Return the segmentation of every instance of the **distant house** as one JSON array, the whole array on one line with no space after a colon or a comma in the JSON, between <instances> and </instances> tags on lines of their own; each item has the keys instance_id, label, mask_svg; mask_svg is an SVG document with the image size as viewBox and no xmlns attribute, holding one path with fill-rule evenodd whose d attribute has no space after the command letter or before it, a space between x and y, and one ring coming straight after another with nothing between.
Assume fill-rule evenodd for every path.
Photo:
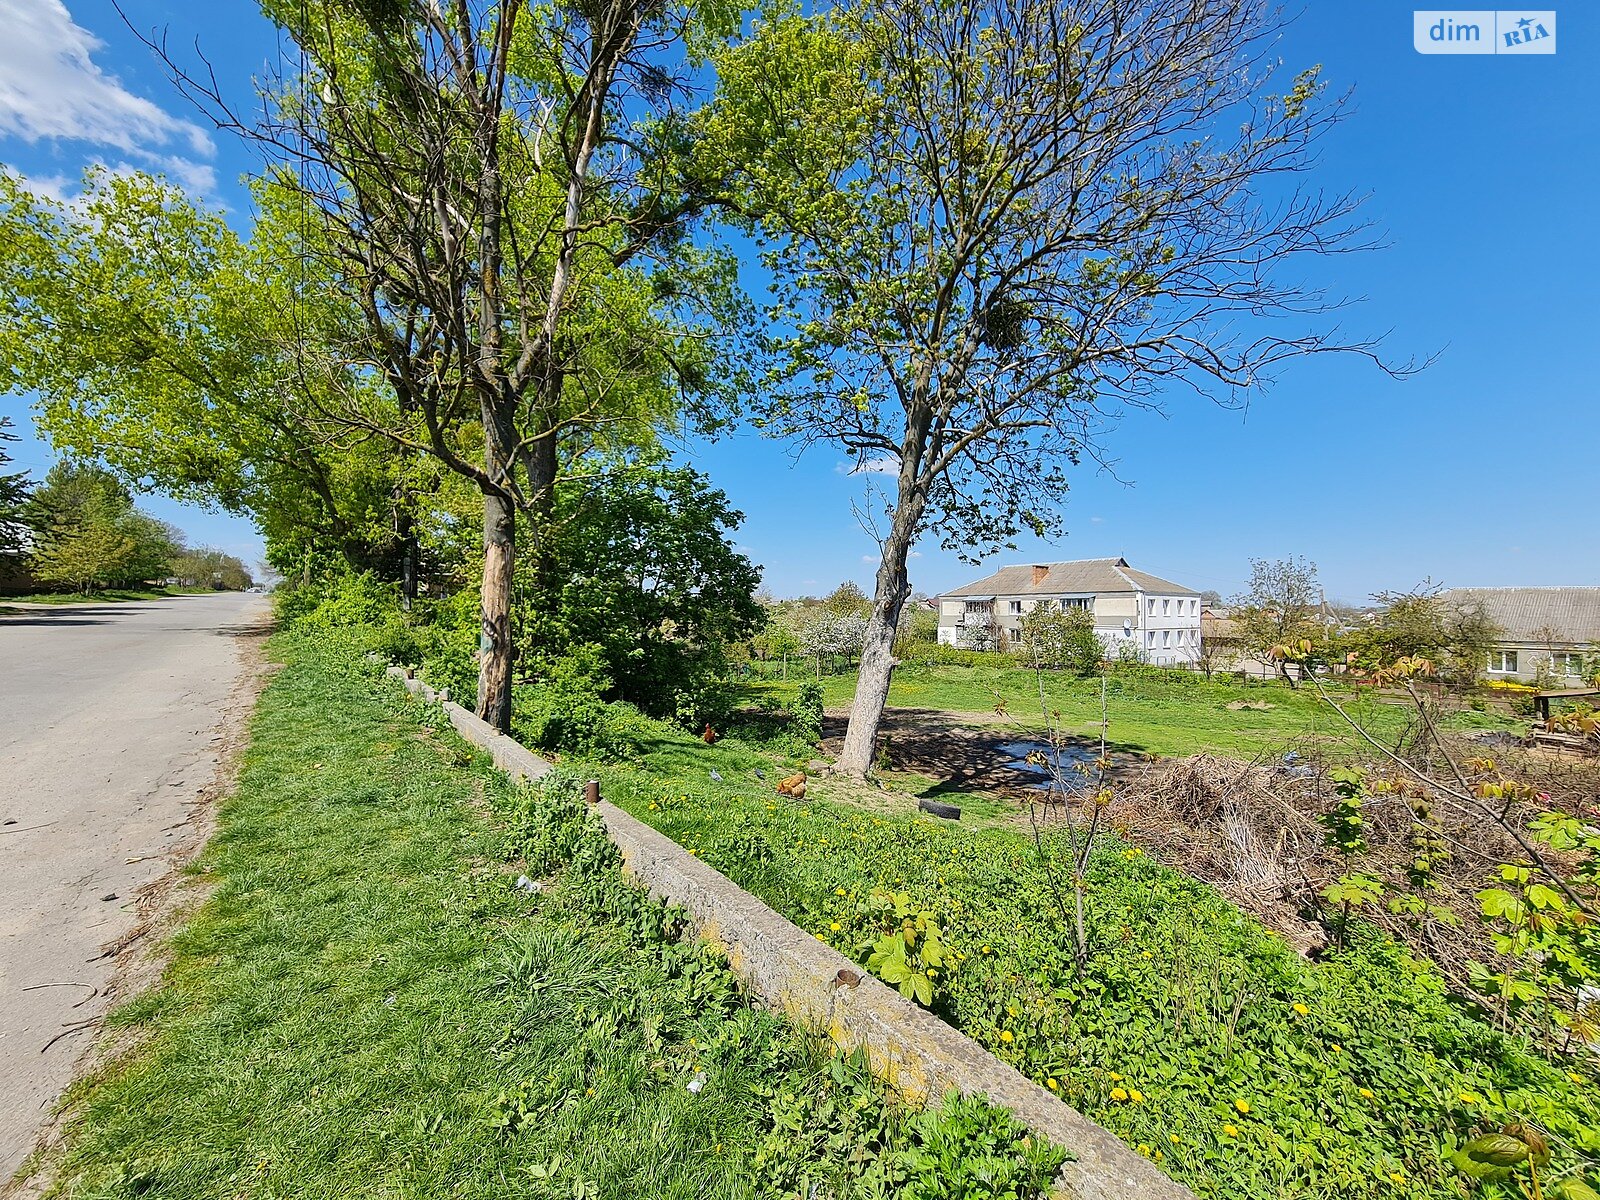
<instances>
[{"instance_id":1,"label":"distant house","mask_svg":"<svg viewBox=\"0 0 1600 1200\"><path fill-rule=\"evenodd\" d=\"M1199 592L1131 567L1122 557L1006 566L990 576L944 594L940 599L939 642L958 646L991 647L998 641L1015 641L1024 614L1039 606L1089 610L1109 658L1132 654L1157 665L1195 666L1201 650L1201 604Z\"/></svg>"},{"instance_id":2,"label":"distant house","mask_svg":"<svg viewBox=\"0 0 1600 1200\"><path fill-rule=\"evenodd\" d=\"M1513 587L1505 588L1453 588L1441 594L1445 604L1456 611L1480 611L1499 627L1503 634L1489 655L1486 667L1489 678L1528 682L1543 676L1559 686L1581 680L1584 656L1600 652L1600 587Z\"/></svg>"}]
</instances>

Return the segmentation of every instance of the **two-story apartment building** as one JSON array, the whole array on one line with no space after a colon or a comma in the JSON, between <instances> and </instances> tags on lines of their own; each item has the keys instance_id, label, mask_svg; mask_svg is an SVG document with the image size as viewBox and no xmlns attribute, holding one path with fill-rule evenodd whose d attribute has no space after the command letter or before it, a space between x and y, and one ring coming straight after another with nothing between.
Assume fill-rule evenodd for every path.
<instances>
[{"instance_id":1,"label":"two-story apartment building","mask_svg":"<svg viewBox=\"0 0 1600 1200\"><path fill-rule=\"evenodd\" d=\"M991 643L997 634L1015 640L1023 614L1042 604L1062 609L1083 608L1093 615L1096 631L1111 658L1135 653L1146 661L1160 665L1193 666L1199 658L1201 645L1200 594L1192 589L1133 568L1121 557L1003 567L988 577L941 595L938 640L951 645L974 646Z\"/></svg>"}]
</instances>

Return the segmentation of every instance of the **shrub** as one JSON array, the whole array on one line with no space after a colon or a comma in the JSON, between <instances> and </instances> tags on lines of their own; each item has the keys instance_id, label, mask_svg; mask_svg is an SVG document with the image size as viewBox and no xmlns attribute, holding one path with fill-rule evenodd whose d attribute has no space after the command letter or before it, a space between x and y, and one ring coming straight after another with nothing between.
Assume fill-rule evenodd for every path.
<instances>
[{"instance_id":1,"label":"shrub","mask_svg":"<svg viewBox=\"0 0 1600 1200\"><path fill-rule=\"evenodd\" d=\"M807 681L801 685L796 696L788 702L787 709L792 719L792 733L810 745L814 745L821 740L824 703L822 687L814 681Z\"/></svg>"}]
</instances>

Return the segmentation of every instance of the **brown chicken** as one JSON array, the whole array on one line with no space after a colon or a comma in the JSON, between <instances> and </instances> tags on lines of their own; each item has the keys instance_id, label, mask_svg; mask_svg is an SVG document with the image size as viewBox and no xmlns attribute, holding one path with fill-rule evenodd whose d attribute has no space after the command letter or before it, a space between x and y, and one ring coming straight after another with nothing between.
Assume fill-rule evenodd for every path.
<instances>
[{"instance_id":1,"label":"brown chicken","mask_svg":"<svg viewBox=\"0 0 1600 1200\"><path fill-rule=\"evenodd\" d=\"M799 772L781 779L776 786L778 794L788 796L799 799L804 797L805 791L805 776L803 772Z\"/></svg>"},{"instance_id":2,"label":"brown chicken","mask_svg":"<svg viewBox=\"0 0 1600 1200\"><path fill-rule=\"evenodd\" d=\"M705 726L702 736L702 740L708 745L713 744L718 741L720 736L708 721Z\"/></svg>"}]
</instances>

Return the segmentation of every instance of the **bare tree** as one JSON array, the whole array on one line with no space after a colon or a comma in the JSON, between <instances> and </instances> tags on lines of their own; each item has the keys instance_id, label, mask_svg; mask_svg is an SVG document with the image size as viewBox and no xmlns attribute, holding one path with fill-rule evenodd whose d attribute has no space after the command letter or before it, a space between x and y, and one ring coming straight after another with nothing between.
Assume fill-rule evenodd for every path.
<instances>
[{"instance_id":1,"label":"bare tree","mask_svg":"<svg viewBox=\"0 0 1600 1200\"><path fill-rule=\"evenodd\" d=\"M707 384L706 354L687 330L663 318L686 299L621 270L671 246L708 195L678 169L686 123L676 104L686 87L662 66L666 50L707 25L694 5L615 0L540 8L521 0L301 0L267 6L302 52L298 74L276 82L265 121L245 122L229 109L215 82L174 68L176 79L218 119L265 150L268 162L264 195L311 285L342 290L359 313L344 353L385 382L392 396L348 392L327 418L382 435L472 481L482 494L484 552L477 713L501 729L509 727L513 647L510 614L518 515L527 516L536 564L562 463L595 442L615 446L673 411L672 384L697 395ZM712 9L726 35L729 15Z\"/></svg>"},{"instance_id":2,"label":"bare tree","mask_svg":"<svg viewBox=\"0 0 1600 1200\"><path fill-rule=\"evenodd\" d=\"M1358 248L1364 237L1355 199L1298 184L1317 139L1338 117L1312 70L1276 85L1277 16L1242 0L980 0L955 6L911 0L868 0L821 18L779 20L721 63L725 152L749 182L746 206L773 273L783 331L774 336L766 429L801 444L832 443L893 482L869 629L841 768L866 772L892 673L892 633L910 588L905 564L915 540L928 532L971 560L1004 546L1020 531L1058 531L1067 468L1096 455L1100 437L1123 406L1153 406L1178 383L1227 401L1257 386L1273 365L1291 356L1340 349L1371 353L1370 344L1346 341L1323 318L1335 304L1303 282L1298 260ZM1294 318L1293 330L1256 320Z\"/></svg>"}]
</instances>

